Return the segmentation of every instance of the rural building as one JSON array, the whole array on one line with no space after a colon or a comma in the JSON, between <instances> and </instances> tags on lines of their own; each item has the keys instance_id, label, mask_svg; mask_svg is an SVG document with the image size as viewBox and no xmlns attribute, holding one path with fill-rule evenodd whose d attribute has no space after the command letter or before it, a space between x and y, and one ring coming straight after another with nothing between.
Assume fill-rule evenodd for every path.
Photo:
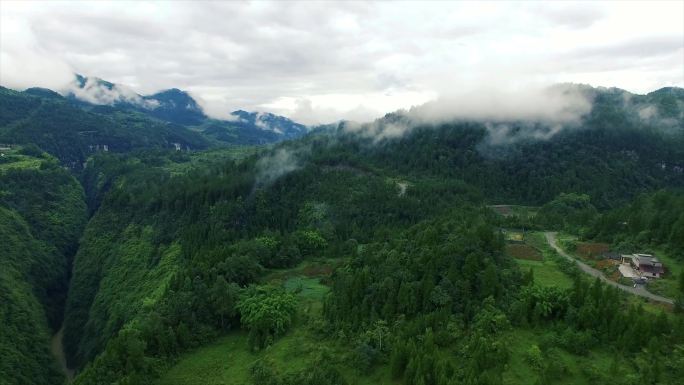
<instances>
[{"instance_id":1,"label":"rural building","mask_svg":"<svg viewBox=\"0 0 684 385\"><path fill-rule=\"evenodd\" d=\"M632 254L630 255L622 255L623 263L629 263L637 274L638 273L641 277L656 278L660 278L664 271L663 264L656 258L649 254Z\"/></svg>"}]
</instances>

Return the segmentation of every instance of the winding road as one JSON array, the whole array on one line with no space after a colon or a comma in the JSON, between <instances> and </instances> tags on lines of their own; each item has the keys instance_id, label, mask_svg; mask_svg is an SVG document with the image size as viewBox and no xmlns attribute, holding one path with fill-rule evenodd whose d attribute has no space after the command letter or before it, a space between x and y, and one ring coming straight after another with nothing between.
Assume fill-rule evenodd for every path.
<instances>
[{"instance_id":1,"label":"winding road","mask_svg":"<svg viewBox=\"0 0 684 385\"><path fill-rule=\"evenodd\" d=\"M669 304L673 304L674 300L657 295L649 292L641 285L637 285L637 287L623 285L608 279L604 276L602 272L572 257L559 247L556 241L556 233L552 232L545 232L544 234L549 245L560 255L576 263L579 268L584 272L592 276L597 277L602 281L623 291L658 302Z\"/></svg>"}]
</instances>

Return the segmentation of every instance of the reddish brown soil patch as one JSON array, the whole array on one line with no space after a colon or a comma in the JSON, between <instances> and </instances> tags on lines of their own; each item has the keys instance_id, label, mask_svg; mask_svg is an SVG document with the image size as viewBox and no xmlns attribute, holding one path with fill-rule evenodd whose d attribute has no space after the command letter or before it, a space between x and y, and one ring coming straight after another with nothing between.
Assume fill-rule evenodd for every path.
<instances>
[{"instance_id":1,"label":"reddish brown soil patch","mask_svg":"<svg viewBox=\"0 0 684 385\"><path fill-rule=\"evenodd\" d=\"M304 268L302 272L305 276L311 277L324 276L328 276L333 272L333 267L329 265L311 265Z\"/></svg>"},{"instance_id":2,"label":"reddish brown soil patch","mask_svg":"<svg viewBox=\"0 0 684 385\"><path fill-rule=\"evenodd\" d=\"M533 260L541 261L543 259L541 253L535 248L525 244L507 244L505 248L506 253L511 256L518 259Z\"/></svg>"},{"instance_id":3,"label":"reddish brown soil patch","mask_svg":"<svg viewBox=\"0 0 684 385\"><path fill-rule=\"evenodd\" d=\"M494 211L503 216L507 216L511 214L511 210L509 206L505 206L501 205L503 206L490 206Z\"/></svg>"},{"instance_id":4,"label":"reddish brown soil patch","mask_svg":"<svg viewBox=\"0 0 684 385\"><path fill-rule=\"evenodd\" d=\"M609 251L609 245L606 243L578 243L576 251L580 256L587 258L595 258L600 256Z\"/></svg>"},{"instance_id":5,"label":"reddish brown soil patch","mask_svg":"<svg viewBox=\"0 0 684 385\"><path fill-rule=\"evenodd\" d=\"M615 262L611 260L601 260L596 262L596 268L599 269L603 269L608 268L615 265Z\"/></svg>"},{"instance_id":6,"label":"reddish brown soil patch","mask_svg":"<svg viewBox=\"0 0 684 385\"><path fill-rule=\"evenodd\" d=\"M618 282L619 280L622 276L619 271L614 271L609 277L609 279L613 281Z\"/></svg>"}]
</instances>

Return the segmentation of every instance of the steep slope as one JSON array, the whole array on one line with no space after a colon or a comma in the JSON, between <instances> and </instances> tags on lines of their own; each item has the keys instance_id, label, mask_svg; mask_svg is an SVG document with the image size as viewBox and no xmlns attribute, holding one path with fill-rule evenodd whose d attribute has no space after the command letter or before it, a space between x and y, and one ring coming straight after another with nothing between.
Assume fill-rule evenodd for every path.
<instances>
[{"instance_id":1,"label":"steep slope","mask_svg":"<svg viewBox=\"0 0 684 385\"><path fill-rule=\"evenodd\" d=\"M61 379L60 374L49 351L49 341L50 331L45 312L34 291L34 287L29 279L30 269L37 269L35 265L47 261L54 257L50 252L49 246L36 240L31 236L29 228L25 221L17 214L0 206L0 235L3 240L3 249L0 273L0 317L3 321L2 333L0 333L0 350L3 358L0 362L0 375L7 384L52 384L59 383ZM26 261L27 256L32 258L31 262Z\"/></svg>"},{"instance_id":2,"label":"steep slope","mask_svg":"<svg viewBox=\"0 0 684 385\"><path fill-rule=\"evenodd\" d=\"M207 135L219 140L224 141L238 140L246 143L255 144L261 144L286 139L294 139L304 135L308 132L307 127L284 117L268 113L249 112L241 110L230 113L236 119L232 121L213 121L206 126L203 131Z\"/></svg>"},{"instance_id":3,"label":"steep slope","mask_svg":"<svg viewBox=\"0 0 684 385\"><path fill-rule=\"evenodd\" d=\"M547 326L565 320L565 314L613 314L610 319L631 337L643 323L655 322L636 310L630 316L618 311L623 302L610 289L592 287L592 300L584 302L586 287L578 284L572 292L524 290L522 275L502 252L493 214L484 207L487 201L544 203L561 192L589 194L596 207L606 208L627 200L642 191L682 185L683 138L679 128L659 121L645 122L636 109L625 107L623 95L613 90L592 90L595 108L577 125L544 137L524 134L549 129L537 122L509 122L507 134L514 140L492 141L494 133L488 122L462 122L409 126L403 136L380 139L362 128L342 127L282 144L261 154L237 161L221 161L195 169L179 165L189 160L167 154L99 155L90 160L84 172L97 212L89 224L76 258L65 323L65 345L70 364L79 369L78 384L112 383L119 380L145 384L181 352L213 340L216 335L236 327L240 315L235 304L244 287L260 282L265 269L288 268L305 259L334 258L344 265L332 276L333 298L326 301L325 322L314 327L327 338L333 329L355 337L359 347L347 347L369 367L388 356L387 346L377 342L390 327L398 341L420 333L429 342L432 329L464 359L454 369L463 378L475 378L484 371L490 380L502 376L505 348L498 330L512 322ZM578 335L589 345L598 338L637 355L648 334L619 342L590 316L567 324L569 340ZM448 365L433 355L433 343L402 347L408 357L433 357L424 362L404 358L398 374L430 371L431 365ZM556 310L535 310L535 301L553 303ZM395 115L375 124L395 124L403 118ZM582 323L592 326L591 336L580 335ZM666 332L653 338L669 338L674 327ZM494 350L472 350L485 345ZM596 306L611 302L611 308Z\"/></svg>"},{"instance_id":4,"label":"steep slope","mask_svg":"<svg viewBox=\"0 0 684 385\"><path fill-rule=\"evenodd\" d=\"M207 118L198 104L188 93L175 88L163 91L155 94L143 97L143 100L150 102L153 107L148 110L150 115L162 120L184 125L198 125Z\"/></svg>"},{"instance_id":5,"label":"steep slope","mask_svg":"<svg viewBox=\"0 0 684 385\"><path fill-rule=\"evenodd\" d=\"M414 122L411 112L395 113L363 127L346 123L322 131L320 140L330 142L333 148L346 154L354 150L377 167L388 167L402 173L460 179L480 189L490 201L538 205L550 201L563 192L587 193L598 208L614 207L629 200L639 193L664 187L684 185L684 98L680 89L657 91L646 96L633 95L617 89L590 89L582 89L592 101L592 109L576 123L558 127L534 121L456 121L444 123ZM644 116L644 111L651 111L652 115ZM667 93L662 97L655 97L661 92ZM668 113L658 112L669 108ZM335 140L327 139L332 134ZM396 136L387 137L388 132Z\"/></svg>"},{"instance_id":6,"label":"steep slope","mask_svg":"<svg viewBox=\"0 0 684 385\"><path fill-rule=\"evenodd\" d=\"M49 338L61 325L68 284L70 260L77 247L77 243L86 219L83 191L75 179L59 166L56 160L46 155L25 155L21 149L4 151L0 168L0 237L3 241L0 256L0 315L3 325L0 335L0 348L3 357L0 363L0 376L6 384L54 384L62 382L62 377L49 350L50 342Z\"/></svg>"},{"instance_id":7,"label":"steep slope","mask_svg":"<svg viewBox=\"0 0 684 385\"><path fill-rule=\"evenodd\" d=\"M92 78L76 75L75 80L65 92L66 97L75 104L87 110L96 112L119 111L137 112L170 123L196 128L200 132L218 144L236 144L241 145L266 144L299 137L307 133L308 129L304 126L284 117L268 113L250 112L239 110L232 113L235 118L226 120L209 118L203 111L200 105L185 91L174 88L143 96L126 87L97 78Z\"/></svg>"},{"instance_id":8,"label":"steep slope","mask_svg":"<svg viewBox=\"0 0 684 385\"><path fill-rule=\"evenodd\" d=\"M176 143L183 148L206 148L206 142L200 135L182 126L153 120L141 114L124 112L116 110L85 111L73 105L63 98L50 94L46 97L45 91L38 92L34 89L27 92L18 92L3 88L0 91L0 143L21 144L34 144L58 158L66 165L73 169L80 169L88 156L99 151L125 152L143 148L162 148L173 149Z\"/></svg>"}]
</instances>

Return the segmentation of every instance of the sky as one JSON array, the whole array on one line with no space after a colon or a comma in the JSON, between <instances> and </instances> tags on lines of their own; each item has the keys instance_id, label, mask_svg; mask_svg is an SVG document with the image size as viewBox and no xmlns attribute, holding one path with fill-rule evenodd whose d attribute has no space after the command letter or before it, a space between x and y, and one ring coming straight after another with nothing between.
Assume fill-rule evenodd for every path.
<instances>
[{"instance_id":1,"label":"sky","mask_svg":"<svg viewBox=\"0 0 684 385\"><path fill-rule=\"evenodd\" d=\"M309 125L343 120L368 121L390 112L460 95L503 93L510 96L531 88L566 82L621 88L637 93L646 93L665 86L684 86L684 1L612 2L355 2L291 1L269 2L179 1L157 2L0 1L0 85L16 89L39 86L62 91L76 73L102 78L146 94L173 87L188 91L211 117L228 118L231 111L239 109L277 113Z\"/></svg>"}]
</instances>

